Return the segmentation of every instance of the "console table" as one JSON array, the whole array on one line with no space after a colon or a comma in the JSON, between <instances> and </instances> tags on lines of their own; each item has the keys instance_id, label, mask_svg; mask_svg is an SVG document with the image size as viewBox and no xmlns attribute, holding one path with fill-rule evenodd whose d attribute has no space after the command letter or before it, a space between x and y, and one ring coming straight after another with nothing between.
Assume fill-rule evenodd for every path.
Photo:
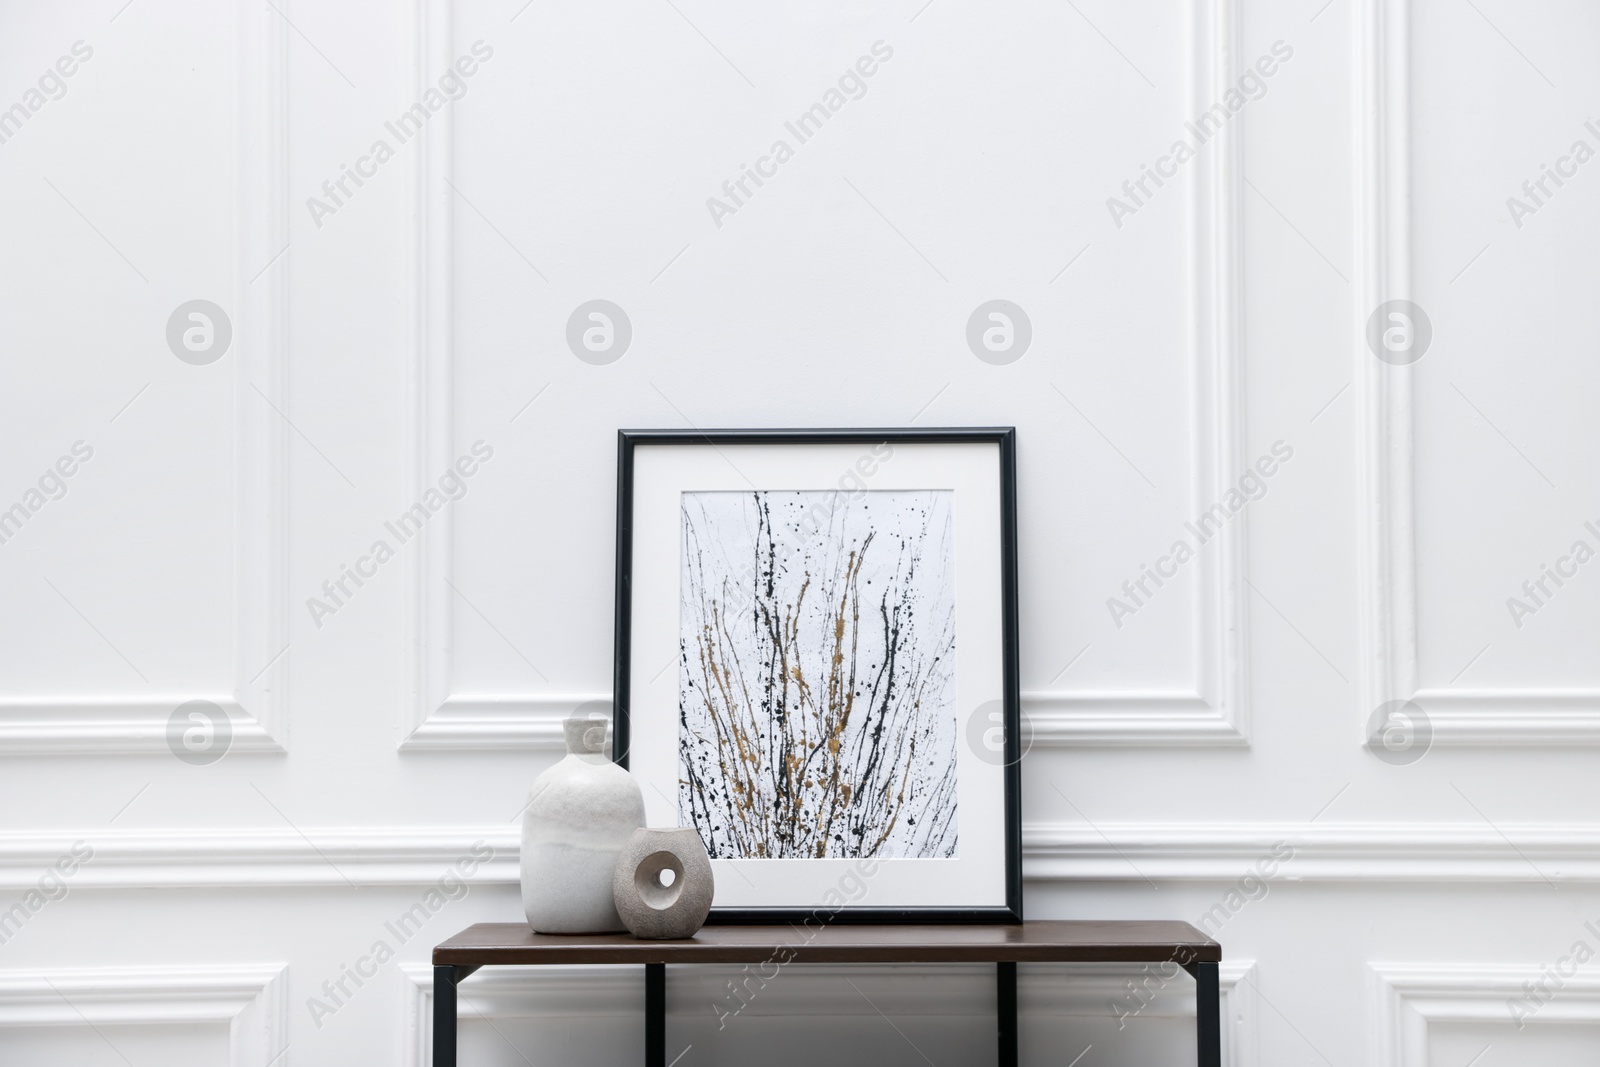
<instances>
[{"instance_id":1,"label":"console table","mask_svg":"<svg viewBox=\"0 0 1600 1067\"><path fill-rule=\"evenodd\" d=\"M1186 922L1173 921L1030 921L1019 924L947 925L851 925L706 926L691 940L642 941L625 934L563 936L534 934L524 922L475 924L434 948L433 1067L456 1067L457 985L482 966L543 964L629 964L645 966L645 1067L665 1067L665 968L667 964L760 964L773 958L775 950L786 948L794 963L995 963L997 972L999 1064L1008 1067L1017 1064L1017 963L1022 962L1064 962L1179 963L1196 981L1198 1067L1220 1067L1220 945Z\"/></svg>"}]
</instances>

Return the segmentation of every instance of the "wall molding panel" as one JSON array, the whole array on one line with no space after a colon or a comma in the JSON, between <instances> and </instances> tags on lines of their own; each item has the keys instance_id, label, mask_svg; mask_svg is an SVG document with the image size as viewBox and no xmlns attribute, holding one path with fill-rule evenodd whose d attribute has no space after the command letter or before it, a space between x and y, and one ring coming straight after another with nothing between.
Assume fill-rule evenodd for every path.
<instances>
[{"instance_id":1,"label":"wall molding panel","mask_svg":"<svg viewBox=\"0 0 1600 1067\"><path fill-rule=\"evenodd\" d=\"M288 648L290 643L289 542L289 423L272 405L289 410L289 248L291 239L289 178L290 28L277 12L241 0L234 9L238 77L236 126L239 202L236 226L239 249L234 286L240 341L237 407L241 437L236 478L239 499L237 572L238 624L234 688L240 711L234 720L233 750L238 752L242 735L258 734L256 751L282 751L287 729Z\"/></svg>"},{"instance_id":2,"label":"wall molding panel","mask_svg":"<svg viewBox=\"0 0 1600 1067\"><path fill-rule=\"evenodd\" d=\"M405 277L409 279L406 328L407 364L403 380L406 505L419 498L453 462L454 396L453 195L448 183L453 165L454 123L450 108L444 108L415 135L419 148L408 161L406 202L409 206ZM405 712L399 747L403 750L438 748L536 747L528 738L514 736L521 721L482 714L483 709L449 709L451 676L454 602L449 576L454 544L452 512L422 528L406 565L404 599L405 632ZM448 68L452 62L454 4L449 0L414 0L406 6L402 42L409 56L402 106L421 98L431 75Z\"/></svg>"},{"instance_id":3,"label":"wall molding panel","mask_svg":"<svg viewBox=\"0 0 1600 1067\"><path fill-rule=\"evenodd\" d=\"M1281 844L1293 849L1292 858L1281 862L1275 882L1318 882L1508 884L1600 882L1600 825L1564 824L1290 824L1076 823L1033 823L1024 825L1024 876L1028 881L1070 883L1140 880L1168 883L1233 882ZM519 878L520 830L515 822L501 825L369 828L150 830L0 833L0 889L25 890L77 840L88 841L95 853L70 879L72 888L195 888L428 885L481 842L494 850L468 881L515 886Z\"/></svg>"},{"instance_id":4,"label":"wall molding panel","mask_svg":"<svg viewBox=\"0 0 1600 1067\"><path fill-rule=\"evenodd\" d=\"M1425 710L1432 726L1434 743L1464 746L1524 746L1600 745L1600 690L1531 688L1523 689L1461 689L1425 688L1416 690L1412 698Z\"/></svg>"},{"instance_id":5,"label":"wall molding panel","mask_svg":"<svg viewBox=\"0 0 1600 1067\"><path fill-rule=\"evenodd\" d=\"M1434 1022L1510 1024L1507 1001L1525 997L1524 982L1539 982L1546 974L1540 967L1474 964L1403 964L1371 963L1374 1019L1372 1061L1378 1067L1426 1067L1430 1063L1428 1029ZM1582 973L1563 980L1559 994L1539 1007L1536 1018L1539 1023L1600 1023L1600 979Z\"/></svg>"},{"instance_id":6,"label":"wall molding panel","mask_svg":"<svg viewBox=\"0 0 1600 1067\"><path fill-rule=\"evenodd\" d=\"M166 728L171 711L184 702L203 698L223 708L232 722L234 752L283 752L287 648L289 644L287 423L261 397L267 396L280 408L287 406L287 250L290 230L288 184L288 29L272 9L241 2L234 7L235 95L235 249L231 294L235 331L236 505L235 528L235 639L232 692L0 698L0 755L46 755L167 754Z\"/></svg>"},{"instance_id":7,"label":"wall molding panel","mask_svg":"<svg viewBox=\"0 0 1600 1067\"><path fill-rule=\"evenodd\" d=\"M0 971L0 1028L36 1026L85 1026L150 1023L175 1024L225 1023L229 1026L230 1067L267 1067L280 1062L289 1040L287 968L281 964L131 968L110 967Z\"/></svg>"},{"instance_id":8,"label":"wall molding panel","mask_svg":"<svg viewBox=\"0 0 1600 1067\"><path fill-rule=\"evenodd\" d=\"M453 690L454 592L451 582L454 545L453 512L417 533L418 550L410 556L405 575L405 706L400 750L563 749L562 720L582 703L611 701L609 694L458 693ZM454 161L454 118L446 107L416 135L421 144L407 172L407 201L410 207L406 275L409 279L407 371L404 378L406 462L404 484L414 501L454 462L454 194L449 183ZM407 101L418 99L436 75L454 62L454 0L413 0L406 17L405 40L410 56Z\"/></svg>"},{"instance_id":9,"label":"wall molding panel","mask_svg":"<svg viewBox=\"0 0 1600 1067\"><path fill-rule=\"evenodd\" d=\"M519 881L520 824L507 823L483 827L337 828L308 830L244 828L224 829L0 834L0 888L18 890L33 887L42 873L81 839L95 851L68 880L72 889L198 888L429 885L482 841L495 851L467 882L515 885Z\"/></svg>"},{"instance_id":10,"label":"wall molding panel","mask_svg":"<svg viewBox=\"0 0 1600 1067\"><path fill-rule=\"evenodd\" d=\"M282 709L275 699L271 706L273 713L253 712L231 694L180 693L162 697L36 697L0 700L0 753L7 755L169 755L166 738L169 715L180 704L197 699L209 700L228 713L233 731L231 752L277 753L285 751L276 734L270 730Z\"/></svg>"},{"instance_id":11,"label":"wall molding panel","mask_svg":"<svg viewBox=\"0 0 1600 1067\"><path fill-rule=\"evenodd\" d=\"M1246 532L1242 521L1225 525L1201 551L1192 635L1198 678L1193 690L1040 691L1023 693L1023 704L1036 746L1245 746L1249 740L1248 688L1246 683L1247 597L1245 570ZM1220 500L1239 473L1243 446L1243 357L1239 334L1242 319L1239 250L1242 244L1240 135L1231 124L1214 135L1196 164L1189 196L1190 290L1192 398L1190 515L1194 515ZM1186 107L1193 116L1221 98L1240 76L1241 0L1204 0L1190 5Z\"/></svg>"},{"instance_id":12,"label":"wall molding panel","mask_svg":"<svg viewBox=\"0 0 1600 1067\"><path fill-rule=\"evenodd\" d=\"M1247 744L1245 533L1242 522L1223 526L1201 554L1192 641L1199 674L1193 690L1030 691L1022 696L1036 746L1239 746ZM1189 195L1191 368L1194 409L1189 510L1193 515L1221 499L1238 473L1242 448L1242 352L1239 340L1240 137L1229 125L1214 136L1196 167ZM453 550L452 516L424 529L407 578L408 693L401 750L561 748L561 719L581 703L610 700L609 694L457 693L452 690L453 594L449 579ZM410 175L410 355L406 382L408 486L419 495L453 460L453 203L447 176L453 165L453 130L447 109L429 123ZM1221 97L1239 77L1240 0L1203 0L1189 6L1186 108L1195 114ZM453 59L453 0L416 0L408 18L413 86L420 92L429 71L441 69Z\"/></svg>"},{"instance_id":13,"label":"wall molding panel","mask_svg":"<svg viewBox=\"0 0 1600 1067\"><path fill-rule=\"evenodd\" d=\"M1032 823L1024 826L1024 875L1032 881L1150 880L1155 881L1235 881L1281 843L1292 849L1292 858L1280 862L1274 882L1367 882L1527 883L1600 881L1600 826L1563 823L1489 825L1472 823L1250 823L1228 824Z\"/></svg>"},{"instance_id":14,"label":"wall molding panel","mask_svg":"<svg viewBox=\"0 0 1600 1067\"><path fill-rule=\"evenodd\" d=\"M564 749L562 721L581 704L610 701L610 694L464 693L453 690L454 592L451 582L454 548L453 511L420 531L405 574L405 703L399 748L403 751L457 750ZM449 183L454 163L454 126L450 108L437 113L416 136L421 143L408 168L406 198L410 206L406 274L409 279L407 368L404 376L406 464L404 484L414 501L455 461L454 372L454 194ZM410 55L406 102L419 98L435 76L454 61L454 0L414 0L406 11L405 42Z\"/></svg>"},{"instance_id":15,"label":"wall molding panel","mask_svg":"<svg viewBox=\"0 0 1600 1067\"><path fill-rule=\"evenodd\" d=\"M867 968L822 964L783 968L770 983L782 989L782 1000L755 997L742 1015L831 1018L845 1016L876 1017L876 1008L855 997L839 995L848 978L871 983L874 1004L895 1016L959 1016L993 1020L992 968L982 965L875 965ZM458 988L458 1010L467 1022L475 1019L603 1017L639 1022L642 1018L643 976L636 966L537 966L480 969ZM1111 1002L1127 996L1126 982L1147 973L1131 966L1023 965L1018 969L1019 1018L1113 1016ZM1218 968L1223 1003L1223 1062L1231 1067L1254 1067L1257 1063L1255 961L1231 959ZM401 963L406 978L403 1049L405 1067L426 1067L431 1057L433 971L426 964ZM668 1016L703 1012L738 967L678 968L667 988ZM1182 974L1160 991L1134 1021L1195 1017L1193 983ZM974 986L987 986L991 998L973 997Z\"/></svg>"},{"instance_id":16,"label":"wall molding panel","mask_svg":"<svg viewBox=\"0 0 1600 1067\"><path fill-rule=\"evenodd\" d=\"M1412 90L1409 64L1410 0L1364 0L1358 9L1357 187L1360 211L1356 322L1354 327L1359 426L1359 499L1362 512L1359 558L1362 744L1369 716L1387 701L1412 699L1428 714L1434 744L1465 746L1600 745L1600 689L1422 687L1418 673L1413 369L1381 363L1365 345L1365 319L1378 304L1412 296L1411 167L1410 118Z\"/></svg>"},{"instance_id":17,"label":"wall molding panel","mask_svg":"<svg viewBox=\"0 0 1600 1067\"><path fill-rule=\"evenodd\" d=\"M1382 363L1365 346L1365 318L1382 301L1410 296L1408 3L1404 0L1364 0L1357 10L1356 55L1358 240L1355 323L1359 471L1358 494L1364 522L1359 532L1361 695L1363 719L1384 702L1416 690L1414 527L1412 484L1411 370Z\"/></svg>"},{"instance_id":18,"label":"wall molding panel","mask_svg":"<svg viewBox=\"0 0 1600 1067\"><path fill-rule=\"evenodd\" d=\"M563 720L580 705L597 702L610 705L610 695L484 694L456 694L447 697L417 722L401 746L404 750L434 749L537 749L564 750Z\"/></svg>"}]
</instances>

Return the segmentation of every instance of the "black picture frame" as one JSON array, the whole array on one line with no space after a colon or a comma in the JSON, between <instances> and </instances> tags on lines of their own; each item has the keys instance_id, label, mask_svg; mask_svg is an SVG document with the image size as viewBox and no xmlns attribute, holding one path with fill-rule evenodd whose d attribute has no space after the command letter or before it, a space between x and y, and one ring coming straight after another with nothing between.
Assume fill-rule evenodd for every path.
<instances>
[{"instance_id":1,"label":"black picture frame","mask_svg":"<svg viewBox=\"0 0 1600 1067\"><path fill-rule=\"evenodd\" d=\"M1019 622L1017 599L1016 436L1015 427L948 427L940 428L722 429L619 429L618 446L613 708L613 749L615 762L627 769L630 741L634 457L637 447L665 445L748 445L989 443L997 446L1000 507L1000 576L1004 743L1005 905L994 907L876 907L836 909L713 907L708 924L794 924L818 915L829 921L856 923L1021 923L1023 916L1021 853L1021 760Z\"/></svg>"}]
</instances>

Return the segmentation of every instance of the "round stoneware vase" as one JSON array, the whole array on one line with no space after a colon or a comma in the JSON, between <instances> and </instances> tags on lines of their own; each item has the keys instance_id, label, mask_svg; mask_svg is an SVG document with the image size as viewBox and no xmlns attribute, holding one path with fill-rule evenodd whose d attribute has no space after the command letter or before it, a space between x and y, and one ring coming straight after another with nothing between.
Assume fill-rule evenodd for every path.
<instances>
[{"instance_id":1,"label":"round stoneware vase","mask_svg":"<svg viewBox=\"0 0 1600 1067\"><path fill-rule=\"evenodd\" d=\"M675 939L691 937L706 921L714 895L714 881L708 853L698 831L692 828L656 829L635 829L618 858L613 878L614 906L628 930L638 938Z\"/></svg>"},{"instance_id":2,"label":"round stoneware vase","mask_svg":"<svg viewBox=\"0 0 1600 1067\"><path fill-rule=\"evenodd\" d=\"M537 778L532 787L522 826L521 885L525 913L534 932L557 934L616 932L624 928L614 905L612 882L618 855L634 831L645 823L641 788L627 772L604 755L606 724L598 719L568 719L564 724L568 755Z\"/></svg>"}]
</instances>

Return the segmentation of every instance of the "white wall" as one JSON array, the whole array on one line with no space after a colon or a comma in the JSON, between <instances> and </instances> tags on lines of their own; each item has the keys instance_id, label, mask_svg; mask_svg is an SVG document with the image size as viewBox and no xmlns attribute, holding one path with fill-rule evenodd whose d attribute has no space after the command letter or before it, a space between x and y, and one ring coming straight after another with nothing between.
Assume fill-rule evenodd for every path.
<instances>
[{"instance_id":1,"label":"white wall","mask_svg":"<svg viewBox=\"0 0 1600 1067\"><path fill-rule=\"evenodd\" d=\"M569 709L609 690L616 427L1016 424L1021 442L1022 677L1036 744L1023 770L1028 915L1208 919L1224 946L1230 1064L1591 1064L1600 1043L1600 960L1558 979L1519 1031L1509 1003L1576 950L1600 951L1600 804L1592 787L1600 725L1600 562L1530 600L1520 589L1582 540L1600 550L1594 353L1600 162L1529 198L1521 188L1583 141L1593 150L1600 13L1580 1L1348 0L720 6L701 3L222 3L111 0L0 9L0 148L0 506L27 513L0 547L0 899L27 917L0 945L0 1059L7 1064L425 1062L429 947L473 921L518 919L514 818ZM720 1033L709 1006L724 975L673 975L668 1050L685 1066L751 1062L983 1063L991 1055L992 987L982 971L846 973L796 970ZM642 976L566 971L475 977L461 1040L473 1064L637 1062ZM1193 997L1184 978L1126 1019L1128 971L1024 969L1024 1055L1031 1064L1187 1062ZM329 615L307 608L475 441L494 449L466 491ZM1115 620L1108 604L1279 441L1294 454L1181 574ZM307 1005L455 865L472 867L470 885L328 1018ZM1293 54L1165 186L1107 207L1277 41ZM580 361L564 340L568 316L596 297L625 308L634 339L615 363ZM1034 337L1021 359L993 366L967 348L967 317L992 298L1025 308ZM175 759L168 718L191 699L226 709L232 735L219 762ZM880 40L894 53L808 144L783 129ZM1365 340L1369 316L1391 298L1425 308L1432 343L1380 362ZM232 325L229 349L179 360L165 338L174 309L202 298ZM406 144L386 128L480 40L493 54ZM782 136L796 152L732 214L716 220L705 202ZM1399 755L1363 745L1379 707L1414 695L1429 726ZM395 153L327 212L307 204L381 138ZM80 40L92 55L35 96L29 88ZM81 440L72 477L27 494ZM28 895L61 859L65 898Z\"/></svg>"}]
</instances>

